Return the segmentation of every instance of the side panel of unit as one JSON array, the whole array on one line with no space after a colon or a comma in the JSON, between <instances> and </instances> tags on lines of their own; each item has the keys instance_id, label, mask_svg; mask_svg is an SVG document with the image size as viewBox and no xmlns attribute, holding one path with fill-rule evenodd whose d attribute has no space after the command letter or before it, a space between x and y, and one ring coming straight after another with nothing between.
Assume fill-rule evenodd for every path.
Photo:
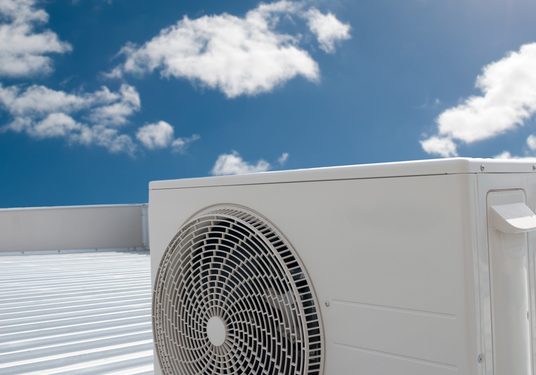
<instances>
[{"instance_id":1,"label":"side panel of unit","mask_svg":"<svg viewBox=\"0 0 536 375\"><path fill-rule=\"evenodd\" d=\"M534 232L512 232L498 221L496 210L506 209L510 215L516 215L516 210L520 210L519 216L523 217L527 213L522 209L536 211L536 174L485 174L478 176L478 209L481 214L477 216L478 236L479 291L483 355L486 374L503 375L532 375L536 352L532 343L536 340L535 328L536 318L536 296L534 243L536 236Z\"/></svg>"},{"instance_id":2,"label":"side panel of unit","mask_svg":"<svg viewBox=\"0 0 536 375\"><path fill-rule=\"evenodd\" d=\"M299 254L311 277L321 308L325 334L325 375L381 374L424 375L481 374L477 359L479 348L473 253L474 244L472 218L476 189L473 185L476 180L475 175L443 175L433 176L235 186L154 190L150 192L150 234L153 277L165 248L185 220L207 206L224 203L244 205L262 214L285 234Z\"/></svg>"}]
</instances>

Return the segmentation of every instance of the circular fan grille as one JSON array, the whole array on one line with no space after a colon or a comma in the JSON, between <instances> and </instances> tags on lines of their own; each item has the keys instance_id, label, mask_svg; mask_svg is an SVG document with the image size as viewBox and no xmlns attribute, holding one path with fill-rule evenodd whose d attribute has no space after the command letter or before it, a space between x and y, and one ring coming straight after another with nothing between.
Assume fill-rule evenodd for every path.
<instances>
[{"instance_id":1,"label":"circular fan grille","mask_svg":"<svg viewBox=\"0 0 536 375\"><path fill-rule=\"evenodd\" d=\"M165 251L156 277L153 301L153 322L156 348L162 369L165 374L197 375L202 374L257 374L322 375L322 334L320 318L315 297L307 275L293 249L274 228L258 216L242 208L222 207L198 215L183 226Z\"/></svg>"}]
</instances>

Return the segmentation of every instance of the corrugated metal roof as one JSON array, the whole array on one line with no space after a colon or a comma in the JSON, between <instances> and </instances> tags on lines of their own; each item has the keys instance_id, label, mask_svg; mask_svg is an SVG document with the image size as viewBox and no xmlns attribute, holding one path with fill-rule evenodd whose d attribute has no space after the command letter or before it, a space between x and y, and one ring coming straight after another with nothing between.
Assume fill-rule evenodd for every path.
<instances>
[{"instance_id":1,"label":"corrugated metal roof","mask_svg":"<svg viewBox=\"0 0 536 375\"><path fill-rule=\"evenodd\" d=\"M153 374L151 315L150 261L149 252L107 251L103 252L73 252L0 255L0 373L4 375L11 374Z\"/></svg>"}]
</instances>

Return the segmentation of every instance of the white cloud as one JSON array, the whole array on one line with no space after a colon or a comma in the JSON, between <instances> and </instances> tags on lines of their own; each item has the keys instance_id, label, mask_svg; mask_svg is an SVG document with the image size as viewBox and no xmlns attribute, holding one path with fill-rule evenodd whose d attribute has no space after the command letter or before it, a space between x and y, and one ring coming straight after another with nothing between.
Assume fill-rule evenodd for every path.
<instances>
[{"instance_id":1,"label":"white cloud","mask_svg":"<svg viewBox=\"0 0 536 375\"><path fill-rule=\"evenodd\" d=\"M301 2L279 1L268 4L262 4L248 12L242 17L226 14L204 16L194 19L185 17L174 25L164 29L155 37L141 46L130 44L121 49L126 61L108 73L107 77L120 77L125 73L142 74L158 71L165 77L184 78L211 88L221 90L226 96L231 98L243 95L253 95L270 91L289 80L299 76L311 81L317 81L320 75L318 65L308 52L299 46L300 38L277 30L280 19L284 16L302 19L306 13ZM315 16L322 20L312 22L316 26L313 30L319 37L324 49L332 51L335 41L345 39L344 27L348 26L341 24L332 14L323 15L316 10Z\"/></svg>"},{"instance_id":2,"label":"white cloud","mask_svg":"<svg viewBox=\"0 0 536 375\"><path fill-rule=\"evenodd\" d=\"M471 96L458 106L448 109L439 115L437 119L438 134L441 138L470 143L494 137L522 126L528 119L536 113L536 43L524 44L517 52L512 52L502 59L485 66L481 74L477 77L476 86L483 94L479 96ZM429 152L437 153L432 148Z\"/></svg>"},{"instance_id":3,"label":"white cloud","mask_svg":"<svg viewBox=\"0 0 536 375\"><path fill-rule=\"evenodd\" d=\"M64 137L68 135L81 130L83 126L79 124L71 117L63 113L51 113L42 120L36 123L32 126L28 127L28 132L38 138L45 138Z\"/></svg>"},{"instance_id":4,"label":"white cloud","mask_svg":"<svg viewBox=\"0 0 536 375\"><path fill-rule=\"evenodd\" d=\"M200 136L197 134L195 134L189 137L182 137L174 139L172 143L171 142L171 147L174 152L178 152L180 153L184 152L189 145L194 142L200 139Z\"/></svg>"},{"instance_id":5,"label":"white cloud","mask_svg":"<svg viewBox=\"0 0 536 375\"><path fill-rule=\"evenodd\" d=\"M91 118L93 122L105 125L114 125L112 126L122 125L126 123L131 115L140 110L141 106L141 101L138 93L134 87L129 85L125 84L121 85L119 93L111 93L105 88L102 89L100 94L110 103L102 106L96 107L91 114Z\"/></svg>"},{"instance_id":6,"label":"white cloud","mask_svg":"<svg viewBox=\"0 0 536 375\"><path fill-rule=\"evenodd\" d=\"M221 154L217 159L212 169L211 173L218 176L225 175L230 175L247 174L251 173L268 171L271 167L270 163L262 159L258 161L255 164L249 163L242 158L238 152L234 151L229 154Z\"/></svg>"},{"instance_id":7,"label":"white cloud","mask_svg":"<svg viewBox=\"0 0 536 375\"><path fill-rule=\"evenodd\" d=\"M113 153L126 153L132 155L136 153L138 146L131 136L119 130L128 123L131 116L141 109L141 100L135 87L124 84L116 91L112 91L105 86L94 92L69 93L48 88L44 86L34 85L25 88L18 86L3 87L0 83L0 109L4 109L11 117L11 122L0 128L0 131L10 131L26 134L36 139L55 138L64 138L69 144L93 145L102 147ZM198 134L185 138L175 138L173 126L163 121L153 124L149 124L139 128L136 137L143 146L149 149L168 148L177 152L183 152L189 144L199 139Z\"/></svg>"},{"instance_id":8,"label":"white cloud","mask_svg":"<svg viewBox=\"0 0 536 375\"><path fill-rule=\"evenodd\" d=\"M174 128L168 123L164 121L159 121L158 123L148 124L138 129L136 136L141 143L148 149L161 149L170 146L173 141L174 137Z\"/></svg>"},{"instance_id":9,"label":"white cloud","mask_svg":"<svg viewBox=\"0 0 536 375\"><path fill-rule=\"evenodd\" d=\"M49 54L54 53L64 53L70 51L71 47L68 43L60 41L57 35L49 30L39 30L39 26L48 23L48 15L44 10L36 8L36 0L0 0L0 76L21 77L46 74L52 71L52 63Z\"/></svg>"},{"instance_id":10,"label":"white cloud","mask_svg":"<svg viewBox=\"0 0 536 375\"><path fill-rule=\"evenodd\" d=\"M536 136L534 135L529 135L529 136L526 141L527 145L531 151L536 151Z\"/></svg>"},{"instance_id":11,"label":"white cloud","mask_svg":"<svg viewBox=\"0 0 536 375\"><path fill-rule=\"evenodd\" d=\"M495 159L501 159L508 160L513 158L512 154L508 151L503 151L503 152L493 157Z\"/></svg>"},{"instance_id":12,"label":"white cloud","mask_svg":"<svg viewBox=\"0 0 536 375\"><path fill-rule=\"evenodd\" d=\"M321 48L327 53L331 53L335 52L335 48L337 43L345 40L350 39L350 25L343 23L336 18L336 16L331 13L323 14L317 9L311 9L306 14L308 25L310 29L316 36Z\"/></svg>"},{"instance_id":13,"label":"white cloud","mask_svg":"<svg viewBox=\"0 0 536 375\"><path fill-rule=\"evenodd\" d=\"M288 160L289 156L289 153L287 152L283 152L277 160L278 164L282 166L285 165Z\"/></svg>"},{"instance_id":14,"label":"white cloud","mask_svg":"<svg viewBox=\"0 0 536 375\"><path fill-rule=\"evenodd\" d=\"M83 96L69 94L62 91L52 90L44 86L37 85L33 85L22 91L21 86L2 87L0 84L0 102L13 116L37 116L49 113L58 112L63 112L70 113L81 109L85 107L89 104L88 98Z\"/></svg>"},{"instance_id":15,"label":"white cloud","mask_svg":"<svg viewBox=\"0 0 536 375\"><path fill-rule=\"evenodd\" d=\"M135 152L136 146L131 137L120 132L117 127L126 123L129 116L140 108L139 95L134 87L123 84L118 92L114 92L105 87L95 92L74 94L50 89L44 86L33 85L24 89L20 86L4 87L0 84L0 105L12 118L11 122L2 128L3 131L12 131L26 134L36 139L51 138L63 138L72 144L95 145L103 147L114 153L124 152L130 154ZM124 106L129 110L113 112L106 109ZM110 114L103 117L103 113Z\"/></svg>"},{"instance_id":16,"label":"white cloud","mask_svg":"<svg viewBox=\"0 0 536 375\"><path fill-rule=\"evenodd\" d=\"M532 155L536 150L536 135L530 135L527 137L526 144L529 150L525 150L525 156L521 156L513 155L508 151L504 151L494 157L495 159L518 160L536 162L536 156Z\"/></svg>"},{"instance_id":17,"label":"white cloud","mask_svg":"<svg viewBox=\"0 0 536 375\"><path fill-rule=\"evenodd\" d=\"M509 160L527 161L530 162L536 162L536 157L532 156L516 156L507 151L503 151L503 152L495 156L494 159Z\"/></svg>"},{"instance_id":18,"label":"white cloud","mask_svg":"<svg viewBox=\"0 0 536 375\"><path fill-rule=\"evenodd\" d=\"M455 143L451 139L447 137L442 138L442 137L433 136L425 140L421 141L421 145L424 151L430 154L435 154L439 155L443 157L448 157L457 156L457 147Z\"/></svg>"},{"instance_id":19,"label":"white cloud","mask_svg":"<svg viewBox=\"0 0 536 375\"><path fill-rule=\"evenodd\" d=\"M148 149L152 150L157 149L162 149L170 147L174 152L183 152L189 144L199 139L198 134L187 138L175 138L174 129L172 125L164 121L160 121L156 123L148 124L139 128L136 135L137 139Z\"/></svg>"},{"instance_id":20,"label":"white cloud","mask_svg":"<svg viewBox=\"0 0 536 375\"><path fill-rule=\"evenodd\" d=\"M95 125L86 127L79 138L73 138L80 143L88 145L92 145L92 144L103 147L112 153L126 153L130 155L134 154L137 148L131 137L126 134L122 134L115 128L111 128L101 125Z\"/></svg>"}]
</instances>

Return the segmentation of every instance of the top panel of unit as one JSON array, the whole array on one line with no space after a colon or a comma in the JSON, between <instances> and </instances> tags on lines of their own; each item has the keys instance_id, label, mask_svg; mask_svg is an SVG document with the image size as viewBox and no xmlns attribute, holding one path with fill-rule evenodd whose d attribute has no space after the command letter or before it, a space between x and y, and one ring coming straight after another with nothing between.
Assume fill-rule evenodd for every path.
<instances>
[{"instance_id":1,"label":"top panel of unit","mask_svg":"<svg viewBox=\"0 0 536 375\"><path fill-rule=\"evenodd\" d=\"M150 183L150 190L187 188L217 186L242 185L299 182L357 179L439 175L491 173L535 173L536 163L514 160L481 159L463 158L451 158L427 160L355 165L304 169L257 173L233 176L222 176L173 180L155 181Z\"/></svg>"}]
</instances>

